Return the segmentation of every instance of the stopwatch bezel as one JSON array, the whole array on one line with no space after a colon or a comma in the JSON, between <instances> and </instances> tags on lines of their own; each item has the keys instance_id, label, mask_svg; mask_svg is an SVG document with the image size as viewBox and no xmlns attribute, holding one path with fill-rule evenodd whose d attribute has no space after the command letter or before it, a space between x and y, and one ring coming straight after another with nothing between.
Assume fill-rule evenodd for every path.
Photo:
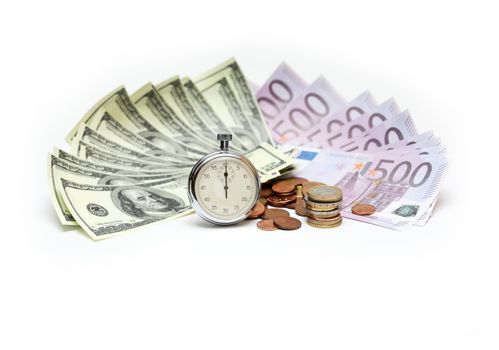
<instances>
[{"instance_id":1,"label":"stopwatch bezel","mask_svg":"<svg viewBox=\"0 0 499 350\"><path fill-rule=\"evenodd\" d=\"M247 218L256 202L258 201L261 188L261 183L258 172L253 164L243 155L233 151L220 150L209 154L200 159L194 166L189 174L188 183L188 196L191 203L197 214L207 221L214 224L223 226L235 224ZM252 174L256 180L256 189L252 204L247 212L233 219L226 220L216 217L205 211L198 201L195 189L196 180L202 167L209 162L218 158L227 157L239 160L248 166Z\"/></svg>"}]
</instances>

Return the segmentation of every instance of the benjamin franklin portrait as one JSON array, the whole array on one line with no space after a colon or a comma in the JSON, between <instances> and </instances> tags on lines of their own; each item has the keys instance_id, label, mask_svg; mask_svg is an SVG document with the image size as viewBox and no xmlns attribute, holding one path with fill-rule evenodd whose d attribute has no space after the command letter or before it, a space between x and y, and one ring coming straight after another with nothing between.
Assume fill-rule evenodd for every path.
<instances>
[{"instance_id":1,"label":"benjamin franklin portrait","mask_svg":"<svg viewBox=\"0 0 499 350\"><path fill-rule=\"evenodd\" d=\"M171 193L157 189L138 186L123 186L115 189L112 194L113 201L117 208L129 215L138 218L166 218L186 209L184 201L179 197Z\"/></svg>"}]
</instances>

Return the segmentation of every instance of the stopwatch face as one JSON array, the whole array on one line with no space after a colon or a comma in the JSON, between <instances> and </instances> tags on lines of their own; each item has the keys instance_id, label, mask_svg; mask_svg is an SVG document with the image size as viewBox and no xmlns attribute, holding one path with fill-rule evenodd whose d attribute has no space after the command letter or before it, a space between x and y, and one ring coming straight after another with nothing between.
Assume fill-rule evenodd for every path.
<instances>
[{"instance_id":1,"label":"stopwatch face","mask_svg":"<svg viewBox=\"0 0 499 350\"><path fill-rule=\"evenodd\" d=\"M193 188L195 200L196 208L205 219L214 223L223 224L228 224L237 222L245 218L252 208L259 197L260 185L257 173L251 163L243 158L226 154L223 154L207 160L199 169L195 175Z\"/></svg>"}]
</instances>

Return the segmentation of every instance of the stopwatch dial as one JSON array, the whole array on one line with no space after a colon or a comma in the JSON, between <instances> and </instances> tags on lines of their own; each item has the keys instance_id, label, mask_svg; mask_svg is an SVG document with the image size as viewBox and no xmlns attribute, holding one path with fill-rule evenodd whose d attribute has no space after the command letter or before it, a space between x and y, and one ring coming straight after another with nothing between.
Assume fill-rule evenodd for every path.
<instances>
[{"instance_id":1,"label":"stopwatch dial","mask_svg":"<svg viewBox=\"0 0 499 350\"><path fill-rule=\"evenodd\" d=\"M217 177L220 182L224 182L226 181L229 183L231 183L235 176L235 171L231 163L230 165L227 160L224 160L222 166L218 166L217 173Z\"/></svg>"},{"instance_id":2,"label":"stopwatch dial","mask_svg":"<svg viewBox=\"0 0 499 350\"><path fill-rule=\"evenodd\" d=\"M228 221L239 218L248 212L252 207L259 192L258 181L252 169L243 161L237 158L229 157L220 157L210 161L201 168L195 181L195 190L198 203L204 211L216 220L224 221Z\"/></svg>"}]
</instances>

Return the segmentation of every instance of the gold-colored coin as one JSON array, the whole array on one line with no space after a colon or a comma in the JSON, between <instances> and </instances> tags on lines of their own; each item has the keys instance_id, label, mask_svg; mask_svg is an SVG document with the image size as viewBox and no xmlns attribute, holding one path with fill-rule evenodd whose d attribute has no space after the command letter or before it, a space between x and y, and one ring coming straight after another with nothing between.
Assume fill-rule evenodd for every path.
<instances>
[{"instance_id":1,"label":"gold-colored coin","mask_svg":"<svg viewBox=\"0 0 499 350\"><path fill-rule=\"evenodd\" d=\"M307 209L306 211L306 215L311 218L315 219L319 219L336 218L339 214L340 216L340 210L324 211L315 211Z\"/></svg>"},{"instance_id":2,"label":"gold-colored coin","mask_svg":"<svg viewBox=\"0 0 499 350\"><path fill-rule=\"evenodd\" d=\"M302 189L303 191L303 187L302 185L298 185L296 188L296 194L297 198L303 198L303 194Z\"/></svg>"},{"instance_id":3,"label":"gold-colored coin","mask_svg":"<svg viewBox=\"0 0 499 350\"><path fill-rule=\"evenodd\" d=\"M327 221L312 219L308 217L307 216L306 222L311 226L319 228L332 228L340 226L342 223L342 217L338 215L338 219L336 219L332 221Z\"/></svg>"},{"instance_id":4,"label":"gold-colored coin","mask_svg":"<svg viewBox=\"0 0 499 350\"><path fill-rule=\"evenodd\" d=\"M312 201L317 202L326 202L328 203L342 201L342 191L339 187L323 185L321 186L315 186L308 190L306 198Z\"/></svg>"},{"instance_id":5,"label":"gold-colored coin","mask_svg":"<svg viewBox=\"0 0 499 350\"><path fill-rule=\"evenodd\" d=\"M308 194L307 193L311 188L322 185L326 185L325 184L321 182L309 181L302 185L302 194L304 197Z\"/></svg>"},{"instance_id":6,"label":"gold-colored coin","mask_svg":"<svg viewBox=\"0 0 499 350\"><path fill-rule=\"evenodd\" d=\"M337 210L342 208L342 201L327 203L315 202L310 200L306 200L306 205L307 209L313 210L316 211L328 211Z\"/></svg>"}]
</instances>

